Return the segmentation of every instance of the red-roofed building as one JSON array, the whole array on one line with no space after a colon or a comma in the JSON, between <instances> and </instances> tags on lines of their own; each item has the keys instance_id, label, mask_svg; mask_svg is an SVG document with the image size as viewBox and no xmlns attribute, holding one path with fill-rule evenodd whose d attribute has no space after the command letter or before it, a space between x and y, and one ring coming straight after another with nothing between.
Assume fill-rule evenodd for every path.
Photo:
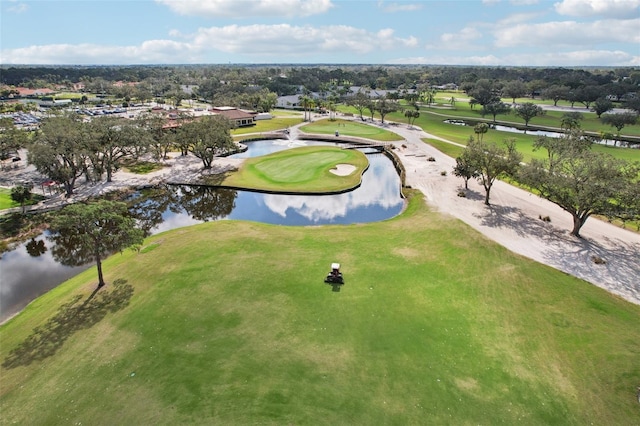
<instances>
[{"instance_id":1,"label":"red-roofed building","mask_svg":"<svg viewBox=\"0 0 640 426\"><path fill-rule=\"evenodd\" d=\"M18 91L20 97L27 97L38 96L49 95L55 93L52 89L44 88L35 89L31 89L23 87L16 87L15 90Z\"/></svg>"},{"instance_id":2,"label":"red-roofed building","mask_svg":"<svg viewBox=\"0 0 640 426\"><path fill-rule=\"evenodd\" d=\"M238 109L233 107L214 107L208 110L212 113L220 115L225 117L235 123L236 127L243 127L255 125L255 117L258 113Z\"/></svg>"}]
</instances>

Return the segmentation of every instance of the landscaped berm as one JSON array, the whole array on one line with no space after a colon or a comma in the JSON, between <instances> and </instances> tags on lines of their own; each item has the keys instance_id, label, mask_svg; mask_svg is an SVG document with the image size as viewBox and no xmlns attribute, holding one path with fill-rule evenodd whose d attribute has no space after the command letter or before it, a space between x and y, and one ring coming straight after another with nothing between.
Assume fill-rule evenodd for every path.
<instances>
[{"instance_id":1,"label":"landscaped berm","mask_svg":"<svg viewBox=\"0 0 640 426\"><path fill-rule=\"evenodd\" d=\"M103 262L108 285L95 294L95 268L84 272L29 305L22 314L1 327L0 421L4 424L241 424L422 425L521 424L632 425L640 419L636 390L640 383L640 308L592 285L509 252L459 221L429 211L421 196L411 193L407 210L399 217L383 222L350 226L292 227L220 220L149 237L140 252L128 250ZM328 266L337 261L348 280L339 293L323 282Z\"/></svg>"}]
</instances>

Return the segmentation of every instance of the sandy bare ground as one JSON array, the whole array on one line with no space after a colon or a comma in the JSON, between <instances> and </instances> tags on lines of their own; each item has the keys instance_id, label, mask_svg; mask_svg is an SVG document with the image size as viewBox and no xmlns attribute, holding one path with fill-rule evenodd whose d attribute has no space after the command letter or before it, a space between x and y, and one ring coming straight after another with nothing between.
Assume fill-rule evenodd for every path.
<instances>
[{"instance_id":1,"label":"sandy bare ground","mask_svg":"<svg viewBox=\"0 0 640 426\"><path fill-rule=\"evenodd\" d=\"M356 167L352 165L348 164L339 164L329 171L332 173L339 176L347 176L354 172L356 169Z\"/></svg>"},{"instance_id":2,"label":"sandy bare ground","mask_svg":"<svg viewBox=\"0 0 640 426\"><path fill-rule=\"evenodd\" d=\"M592 283L635 304L640 304L640 235L591 217L581 230L582 239L571 236L572 216L554 204L532 194L497 180L491 191L490 206L484 205L484 188L475 181L470 181L466 199L457 195L459 190L464 188L463 180L454 176L452 170L456 161L420 140L426 137L440 139L419 129L409 129L404 125L400 125L392 130L404 137L406 147L396 150L405 166L407 173L407 184L423 192L429 205L441 212L460 219L486 236L512 251ZM604 259L607 264L595 264L593 257ZM538 218L548 216L552 222L544 222ZM435 157L435 162L426 161L428 157ZM446 170L446 177L440 174Z\"/></svg>"},{"instance_id":3,"label":"sandy bare ground","mask_svg":"<svg viewBox=\"0 0 640 426\"><path fill-rule=\"evenodd\" d=\"M582 240L569 235L572 224L571 216L552 203L498 180L491 191L491 206L484 205L484 189L476 181L470 181L467 197L458 197L458 192L465 184L451 172L456 161L420 140L427 137L441 139L416 128L400 124L392 129L406 140L396 143L396 151L406 168L408 185L424 193L428 205L440 212L457 218L512 251L592 283L635 304L640 304L640 235L591 217L581 230ZM138 175L120 171L114 174L113 182L90 185L79 181L74 199L68 200L60 195L48 199L37 207L44 208L64 204L92 195L98 195L120 188L158 184L163 182L186 183L194 182L203 174L202 163L193 156L182 157L174 154L164 169L145 175ZM0 178L0 185L8 186L19 179L35 177L33 168L24 167L11 173L3 172ZM239 166L242 160L218 157L209 173L219 173ZM593 257L604 259L606 264L595 264ZM539 216L549 216L551 222L540 221ZM348 171L338 167L334 172L343 173ZM435 157L435 162L426 161L428 157Z\"/></svg>"}]
</instances>

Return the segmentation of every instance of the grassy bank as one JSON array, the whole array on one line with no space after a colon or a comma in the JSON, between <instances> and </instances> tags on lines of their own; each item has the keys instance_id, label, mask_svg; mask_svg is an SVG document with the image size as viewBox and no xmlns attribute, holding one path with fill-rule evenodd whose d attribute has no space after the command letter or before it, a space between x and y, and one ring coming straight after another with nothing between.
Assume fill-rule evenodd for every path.
<instances>
[{"instance_id":1,"label":"grassy bank","mask_svg":"<svg viewBox=\"0 0 640 426\"><path fill-rule=\"evenodd\" d=\"M347 150L329 146L310 146L286 150L259 157L246 159L238 171L232 172L223 180L222 185L234 187L266 191L318 193L342 191L356 187L360 183L362 174L368 165L368 161L363 153L357 150ZM353 167L353 171L345 176L341 176L331 171L339 165L348 165Z\"/></svg>"},{"instance_id":2,"label":"grassy bank","mask_svg":"<svg viewBox=\"0 0 640 426\"><path fill-rule=\"evenodd\" d=\"M592 285L510 253L462 223L428 211L421 197L414 195L405 214L390 221L353 226L289 227L226 220L180 229L149 238L140 252L127 251L109 258L103 265L110 284L91 298L96 282L94 267L33 302L23 313L0 328L1 347L0 420L3 424L402 424L634 424L639 417L635 389L640 383L638 355L640 309ZM341 261L346 283L338 292L322 282L333 261Z\"/></svg>"}]
</instances>

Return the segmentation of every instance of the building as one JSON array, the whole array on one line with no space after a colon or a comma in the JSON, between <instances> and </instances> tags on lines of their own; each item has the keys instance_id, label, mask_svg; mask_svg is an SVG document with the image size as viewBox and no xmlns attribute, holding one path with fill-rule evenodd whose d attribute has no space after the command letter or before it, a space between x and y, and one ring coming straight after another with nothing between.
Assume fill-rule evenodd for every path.
<instances>
[{"instance_id":1,"label":"building","mask_svg":"<svg viewBox=\"0 0 640 426\"><path fill-rule=\"evenodd\" d=\"M242 110L234 107L213 107L208 110L213 114L220 115L228 119L234 123L236 127L244 127L251 126L255 125L255 118L257 114L256 112Z\"/></svg>"}]
</instances>

